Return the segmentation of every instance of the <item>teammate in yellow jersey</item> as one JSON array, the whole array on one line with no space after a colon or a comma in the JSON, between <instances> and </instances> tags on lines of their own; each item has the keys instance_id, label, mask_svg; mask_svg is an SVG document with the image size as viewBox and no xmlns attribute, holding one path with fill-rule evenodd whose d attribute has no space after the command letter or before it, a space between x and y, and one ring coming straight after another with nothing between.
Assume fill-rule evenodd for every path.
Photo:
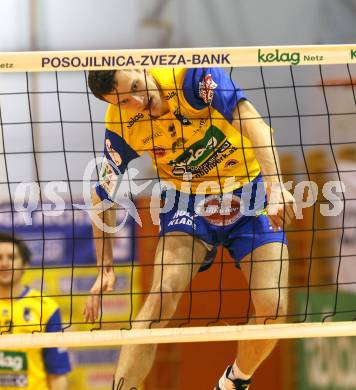
<instances>
[{"instance_id":1,"label":"teammate in yellow jersey","mask_svg":"<svg viewBox=\"0 0 356 390\"><path fill-rule=\"evenodd\" d=\"M99 182L92 194L92 202L97 208L116 202L117 188L129 162L144 152L149 153L158 172L163 189L162 196L164 203L160 213L160 238L154 260L156 264L150 294L132 325L134 329L165 326L176 310L181 294L196 274L209 268L215 256L217 246L222 245L227 248L249 283L255 312L251 322L259 324L284 322L287 314L288 255L283 228L293 220L295 203L294 198L281 182L279 162L271 128L263 120L243 92L222 69L179 69L95 71L89 73L89 87L95 96L109 103L107 111L104 157ZM99 294L103 291L112 291L115 280L110 229L99 230L106 225L114 227L115 215L113 208L102 208L100 215L103 224L93 224L99 273L85 307L84 314L87 321L95 321L99 310ZM248 389L253 374L260 364L272 351L276 344L273 340L239 341L237 359L227 368L214 390ZM115 377L114 388L125 390L136 388L142 383L152 367L156 349L156 345L136 345L122 347Z\"/></svg>"},{"instance_id":2,"label":"teammate in yellow jersey","mask_svg":"<svg viewBox=\"0 0 356 390\"><path fill-rule=\"evenodd\" d=\"M23 285L21 281L27 265L30 259L30 252L25 243L18 238L8 233L0 233L0 331L6 333L31 333L37 331L53 332L61 330L61 319L59 310L57 305L52 299L41 296L40 292ZM2 350L0 345L0 389L6 390L15 389L40 390L68 390L67 374L70 370L68 355L67 351L55 348L39 349L21 349L8 351Z\"/></svg>"}]
</instances>

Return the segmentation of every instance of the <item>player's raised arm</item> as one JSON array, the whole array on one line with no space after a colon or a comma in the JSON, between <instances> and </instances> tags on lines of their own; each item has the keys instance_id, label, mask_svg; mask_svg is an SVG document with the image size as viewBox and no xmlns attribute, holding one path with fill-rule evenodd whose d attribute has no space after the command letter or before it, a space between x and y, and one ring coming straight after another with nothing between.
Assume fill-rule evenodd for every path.
<instances>
[{"instance_id":1,"label":"player's raised arm","mask_svg":"<svg viewBox=\"0 0 356 390\"><path fill-rule=\"evenodd\" d=\"M295 216L295 200L291 193L284 188L282 181L278 152L275 145L272 128L267 125L255 108L249 101L243 100L237 106L234 111L232 125L251 141L252 146L266 184L266 193L268 202L267 211L271 224L275 230L282 228L291 223Z\"/></svg>"}]
</instances>

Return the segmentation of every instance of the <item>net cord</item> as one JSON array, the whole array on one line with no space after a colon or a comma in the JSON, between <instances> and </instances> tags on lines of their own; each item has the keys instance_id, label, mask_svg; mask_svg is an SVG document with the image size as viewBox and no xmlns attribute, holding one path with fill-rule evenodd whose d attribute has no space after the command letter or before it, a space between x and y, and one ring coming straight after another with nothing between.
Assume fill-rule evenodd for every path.
<instances>
[{"instance_id":1,"label":"net cord","mask_svg":"<svg viewBox=\"0 0 356 390\"><path fill-rule=\"evenodd\" d=\"M1 349L6 350L17 349L58 347L59 348L82 347L100 347L120 345L200 342L242 340L282 339L339 337L356 336L356 322L325 322L323 323L305 323L283 324L251 325L223 326L201 327L173 328L151 329L117 330L84 331L23 334L2 334L1 339Z\"/></svg>"},{"instance_id":2,"label":"net cord","mask_svg":"<svg viewBox=\"0 0 356 390\"><path fill-rule=\"evenodd\" d=\"M43 72L116 69L147 69L157 67L210 67L275 66L347 64L356 63L356 43L352 44L334 45L307 45L285 46L237 47L214 47L208 48L154 49L116 50L60 51L14 52L0 52L0 72Z\"/></svg>"}]
</instances>

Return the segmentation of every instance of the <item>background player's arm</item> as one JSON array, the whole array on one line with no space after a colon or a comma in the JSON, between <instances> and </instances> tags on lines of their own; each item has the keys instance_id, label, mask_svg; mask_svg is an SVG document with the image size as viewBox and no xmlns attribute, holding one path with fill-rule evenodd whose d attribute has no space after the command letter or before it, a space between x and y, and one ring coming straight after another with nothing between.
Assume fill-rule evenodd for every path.
<instances>
[{"instance_id":1,"label":"background player's arm","mask_svg":"<svg viewBox=\"0 0 356 390\"><path fill-rule=\"evenodd\" d=\"M47 378L48 382L49 389L52 390L68 390L68 382L67 375L55 375L49 374Z\"/></svg>"},{"instance_id":2,"label":"background player's arm","mask_svg":"<svg viewBox=\"0 0 356 390\"><path fill-rule=\"evenodd\" d=\"M53 347L42 349L42 357L47 376L47 382L50 390L68 390L68 384L67 375L71 370L68 352L66 349ZM45 331L48 332L62 332L62 322L60 310L54 300L47 299L44 306L51 314L47 321Z\"/></svg>"},{"instance_id":3,"label":"background player's arm","mask_svg":"<svg viewBox=\"0 0 356 390\"><path fill-rule=\"evenodd\" d=\"M281 172L278 154L274 141L272 129L264 121L253 105L248 100L242 100L238 105L234 111L232 125L251 141L252 146L266 184L266 190L268 202L268 206L267 210L270 221L275 230L288 224L293 220L295 215L294 208L295 202L293 196L284 187L282 181Z\"/></svg>"},{"instance_id":4,"label":"background player's arm","mask_svg":"<svg viewBox=\"0 0 356 390\"><path fill-rule=\"evenodd\" d=\"M93 237L95 244L96 257L98 270L98 276L90 291L90 295L87 300L83 314L86 321L94 322L97 317L99 312L102 292L108 292L113 290L115 282L115 275L113 265L113 257L112 234L106 232L98 227L96 223L93 222ZM112 207L98 214L99 217L103 223L111 227L115 227L116 217L116 212L113 203ZM101 200L95 189L92 192L92 203L94 207L100 204Z\"/></svg>"}]
</instances>

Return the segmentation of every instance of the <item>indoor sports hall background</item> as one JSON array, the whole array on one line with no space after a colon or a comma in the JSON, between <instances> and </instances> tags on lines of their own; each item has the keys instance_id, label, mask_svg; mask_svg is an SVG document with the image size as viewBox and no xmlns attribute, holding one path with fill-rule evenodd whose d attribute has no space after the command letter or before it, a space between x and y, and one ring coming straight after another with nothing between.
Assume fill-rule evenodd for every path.
<instances>
[{"instance_id":1,"label":"indoor sports hall background","mask_svg":"<svg viewBox=\"0 0 356 390\"><path fill-rule=\"evenodd\" d=\"M82 173L91 156L102 151L105 104L87 95L85 72L61 74L0 74L1 139L0 154L0 230L15 231L29 240L34 257L26 276L28 283L55 297L63 313L63 326L75 330L87 330L93 327L81 324L83 303L96 273L90 222L86 211L72 204L83 205ZM304 208L303 219L297 219L288 232L291 256L290 276L293 314L292 321L354 320L356 291L356 189L354 180L356 169L356 133L355 66L333 66L290 67L257 69L233 69L233 77L245 90L263 116L274 116L275 137L279 149L285 180L314 180L320 189L329 180L341 179L346 183L345 212L332 223L320 213L320 206L326 202L323 193L319 192L316 206ZM266 2L222 0L177 0L87 1L2 0L0 16L0 51L112 49L167 47L244 46L343 43L356 43L356 0L297 0L290 3L280 0ZM344 390L356 389L356 342L353 337L283 341L257 373L251 390ZM159 229L149 221L149 187L136 201L142 221L142 228L129 217L115 242L119 296L107 297L104 302L104 312L100 327L106 329L125 327L137 311L149 284L154 245ZM204 318L212 318L210 324L243 323L248 315L248 291L225 251L209 272L198 276L191 291L199 291L192 303L188 293L179 307L174 325L206 325ZM160 346L156 363L146 383L146 390L183 390L204 389L218 378L235 353L235 342L193 344L169 344ZM70 378L70 389L104 390L110 387L114 365L119 352L118 348L70 350L73 368ZM47 182L55 182L57 192L61 193L67 211L59 216L53 213L52 198L38 197L38 189ZM38 184L28 189L33 212L29 216L19 205L10 203L20 184L33 181ZM148 168L150 159L146 156L136 163L142 177L152 177L155 173ZM67 91L61 94L17 93L21 91ZM125 217L119 212L118 223ZM31 226L26 223L29 217L33 219ZM196 371L203 373L205 383Z\"/></svg>"}]
</instances>

